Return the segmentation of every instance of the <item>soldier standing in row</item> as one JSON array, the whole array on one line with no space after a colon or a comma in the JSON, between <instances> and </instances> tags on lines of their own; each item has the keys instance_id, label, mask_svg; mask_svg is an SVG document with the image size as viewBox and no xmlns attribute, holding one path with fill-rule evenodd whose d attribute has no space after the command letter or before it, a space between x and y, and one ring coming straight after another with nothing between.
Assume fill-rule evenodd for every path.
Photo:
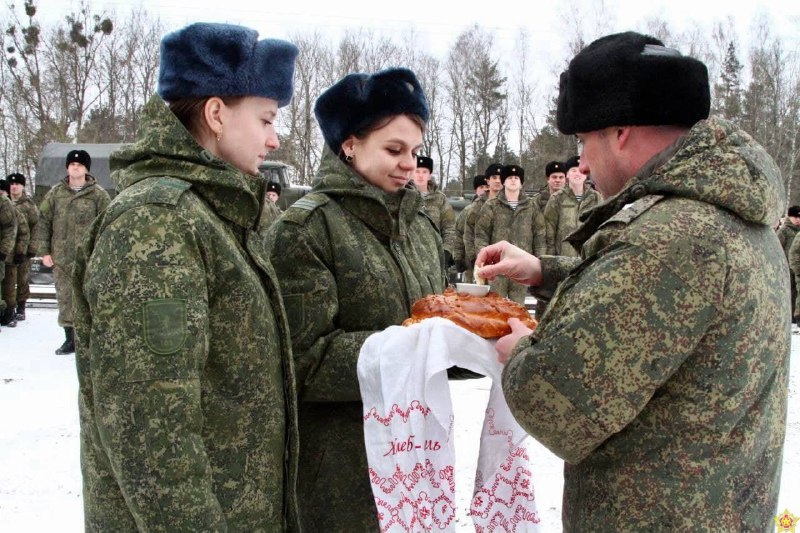
<instances>
[{"instance_id":1,"label":"soldier standing in row","mask_svg":"<svg viewBox=\"0 0 800 533\"><path fill-rule=\"evenodd\" d=\"M564 164L560 161L551 161L545 165L545 173L547 180L547 184L534 195L535 200L542 213L545 210L547 203L552 195L563 188L565 186L566 178Z\"/></svg>"},{"instance_id":2,"label":"soldier standing in row","mask_svg":"<svg viewBox=\"0 0 800 533\"><path fill-rule=\"evenodd\" d=\"M488 200L481 209L475 228L475 245L478 250L490 244L502 241L508 241L531 253L538 255L544 254L546 247L544 218L535 202L522 193L522 185L524 181L524 169L517 165L507 165L502 168L501 176L504 189L498 197ZM499 277L491 283L491 290L501 296L506 297L524 305L527 287L503 277Z\"/></svg>"},{"instance_id":3,"label":"soldier standing in row","mask_svg":"<svg viewBox=\"0 0 800 533\"><path fill-rule=\"evenodd\" d=\"M469 270L469 274L468 281L473 281L474 273L474 265L478 250L475 244L475 226L478 220L482 208L486 201L497 197L503 189L503 184L501 176L503 166L498 163L491 163L487 168L484 175L487 186L486 192L471 203L464 211L468 210L465 219L463 237L465 249L465 260L466 266Z\"/></svg>"},{"instance_id":4,"label":"soldier standing in row","mask_svg":"<svg viewBox=\"0 0 800 533\"><path fill-rule=\"evenodd\" d=\"M73 319L73 291L71 279L75 255L86 234L89 227L94 220L106 207L110 201L109 195L89 172L91 168L91 155L83 150L71 150L66 157L67 176L47 193L40 207L40 218L37 227L36 246L42 257L42 263L48 267L52 266L58 307L58 324L65 330L65 342L55 351L58 355L75 353Z\"/></svg>"},{"instance_id":5,"label":"soldier standing in row","mask_svg":"<svg viewBox=\"0 0 800 533\"><path fill-rule=\"evenodd\" d=\"M445 256L445 264L447 268L454 264L453 253L456 239L455 220L455 214L445 195L431 179L433 168L433 158L421 155L417 157L417 167L413 175L413 182L422 195L426 211L438 228L442 237Z\"/></svg>"},{"instance_id":6,"label":"soldier standing in row","mask_svg":"<svg viewBox=\"0 0 800 533\"><path fill-rule=\"evenodd\" d=\"M466 251L467 247L465 233L467 219L474 210L478 209L482 206L489 188L484 175L476 175L473 179L473 184L474 196L472 202L461 211L456 219L456 246L454 256L457 271L464 273L464 282L471 283L473 280L473 264L466 259ZM473 235L473 242L469 248L474 249L474 232Z\"/></svg>"},{"instance_id":7,"label":"soldier standing in row","mask_svg":"<svg viewBox=\"0 0 800 533\"><path fill-rule=\"evenodd\" d=\"M26 317L26 304L30 294L31 259L39 254L36 248L36 229L39 218L39 209L25 191L26 178L23 174L15 173L8 176L10 187L10 197L18 210L22 211L28 226L30 237L30 243L22 261L16 268L17 272L16 313L16 321L24 321Z\"/></svg>"},{"instance_id":8,"label":"soldier standing in row","mask_svg":"<svg viewBox=\"0 0 800 533\"><path fill-rule=\"evenodd\" d=\"M787 215L782 224L778 230L777 235L786 255L788 261L790 261L790 250L797 234L800 232L800 206L795 205L788 208ZM798 290L797 277L794 272L796 267L792 267L792 263L789 262L791 269L790 275L791 295L793 322L797 323L800 318L800 309L798 309L798 303L797 292Z\"/></svg>"},{"instance_id":9,"label":"soldier standing in row","mask_svg":"<svg viewBox=\"0 0 800 533\"><path fill-rule=\"evenodd\" d=\"M586 186L586 175L581 172L579 166L579 156L574 156L563 164L567 178L567 186L553 193L544 210L544 217L546 226L547 254L578 257L580 253L570 243L563 240L579 225L579 216L584 212L599 204L602 200L599 193L591 187Z\"/></svg>"},{"instance_id":10,"label":"soldier standing in row","mask_svg":"<svg viewBox=\"0 0 800 533\"><path fill-rule=\"evenodd\" d=\"M17 323L16 318L17 292L18 267L23 264L30 244L30 231L25 212L12 201L17 219L17 231L13 253L11 257L6 258L5 275L0 285L3 299L7 307L0 313L0 326L16 327ZM10 178L0 178L0 195L10 198Z\"/></svg>"},{"instance_id":11,"label":"soldier standing in row","mask_svg":"<svg viewBox=\"0 0 800 533\"><path fill-rule=\"evenodd\" d=\"M270 224L276 220L283 213L278 204L281 192L281 187L280 183L270 181L266 183L265 191L266 190L265 194L267 202L264 205L264 216L268 224Z\"/></svg>"},{"instance_id":12,"label":"soldier standing in row","mask_svg":"<svg viewBox=\"0 0 800 533\"><path fill-rule=\"evenodd\" d=\"M575 134L583 147L579 168L590 175L606 201L596 208L569 239L581 252L581 259L556 256L533 257L504 242L481 251L478 261L488 279L502 273L533 286L558 285L547 313L533 333L512 318L512 334L497 341L498 356L506 363L501 384L511 412L524 429L564 460L563 532L628 531L767 531L777 511L787 408L791 327L788 274L785 257L771 224L785 212L785 190L779 169L767 152L748 135L722 118L709 118L710 92L706 66L649 36L629 32L604 37L583 48L561 76L556 123L563 134Z\"/></svg>"},{"instance_id":13,"label":"soldier standing in row","mask_svg":"<svg viewBox=\"0 0 800 533\"><path fill-rule=\"evenodd\" d=\"M289 333L276 278L265 249L267 223L263 217L266 181L257 169L268 153L280 147L274 124L279 108L290 103L297 47L285 41L258 38L257 31L235 25L197 23L162 38L158 91L143 108L137 142L112 154L110 164L120 193L91 227L74 269L85 531L277 532L297 529L295 490L297 464L296 396Z\"/></svg>"}]
</instances>

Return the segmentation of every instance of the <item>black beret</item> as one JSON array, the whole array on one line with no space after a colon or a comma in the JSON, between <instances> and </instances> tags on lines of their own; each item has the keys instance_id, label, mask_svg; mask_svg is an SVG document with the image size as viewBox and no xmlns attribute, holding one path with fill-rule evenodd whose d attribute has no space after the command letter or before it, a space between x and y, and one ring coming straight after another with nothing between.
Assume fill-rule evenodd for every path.
<instances>
[{"instance_id":1,"label":"black beret","mask_svg":"<svg viewBox=\"0 0 800 533\"><path fill-rule=\"evenodd\" d=\"M485 186L487 185L487 181L485 176L483 175L476 175L473 179L473 189L477 189L478 187Z\"/></svg>"},{"instance_id":2,"label":"black beret","mask_svg":"<svg viewBox=\"0 0 800 533\"><path fill-rule=\"evenodd\" d=\"M500 176L503 183L507 177L512 176L518 176L521 182L524 182L524 169L517 165L506 165L502 167Z\"/></svg>"},{"instance_id":3,"label":"black beret","mask_svg":"<svg viewBox=\"0 0 800 533\"><path fill-rule=\"evenodd\" d=\"M88 172L91 168L91 158L89 154L84 150L72 150L67 154L65 167L68 167L71 163L75 162L83 164L86 168Z\"/></svg>"},{"instance_id":4,"label":"black beret","mask_svg":"<svg viewBox=\"0 0 800 533\"><path fill-rule=\"evenodd\" d=\"M565 173L566 169L563 163L559 161L552 161L547 163L545 167L545 174L547 178L552 174L558 172Z\"/></svg>"},{"instance_id":5,"label":"black beret","mask_svg":"<svg viewBox=\"0 0 800 533\"><path fill-rule=\"evenodd\" d=\"M503 166L498 163L491 163L487 168L485 174L487 178L494 175L501 175Z\"/></svg>"},{"instance_id":6,"label":"black beret","mask_svg":"<svg viewBox=\"0 0 800 533\"><path fill-rule=\"evenodd\" d=\"M673 125L689 127L708 116L710 107L710 94L707 68L701 61L681 54L677 50L665 47L661 40L634 32L627 32L607 36L594 41L572 59L567 70L561 74L557 110L557 127L564 135L594 131L613 126L648 125Z\"/></svg>"},{"instance_id":7,"label":"black beret","mask_svg":"<svg viewBox=\"0 0 800 533\"><path fill-rule=\"evenodd\" d=\"M563 166L565 172L574 167L578 167L580 162L580 157L577 155L571 157L565 161Z\"/></svg>"},{"instance_id":8,"label":"black beret","mask_svg":"<svg viewBox=\"0 0 800 533\"><path fill-rule=\"evenodd\" d=\"M6 179L9 184L18 184L25 185L26 179L24 175L20 173L13 173L8 175Z\"/></svg>"},{"instance_id":9,"label":"black beret","mask_svg":"<svg viewBox=\"0 0 800 533\"><path fill-rule=\"evenodd\" d=\"M433 159L427 156L419 155L417 157L417 168L427 168L431 172L433 172Z\"/></svg>"},{"instance_id":10,"label":"black beret","mask_svg":"<svg viewBox=\"0 0 800 533\"><path fill-rule=\"evenodd\" d=\"M276 192L280 197L281 191L281 187L280 183L271 181L269 181L266 188L266 192Z\"/></svg>"},{"instance_id":11,"label":"black beret","mask_svg":"<svg viewBox=\"0 0 800 533\"><path fill-rule=\"evenodd\" d=\"M8 179L6 178L0 178L0 191L3 191L10 194L10 184Z\"/></svg>"},{"instance_id":12,"label":"black beret","mask_svg":"<svg viewBox=\"0 0 800 533\"><path fill-rule=\"evenodd\" d=\"M296 46L286 41L274 39L258 40L258 32L242 26L217 23L195 23L163 37L160 47L160 67L158 92L165 101L174 101L182 98L216 96L257 96L277 100L279 107L287 105L292 98L295 61L298 51Z\"/></svg>"},{"instance_id":13,"label":"black beret","mask_svg":"<svg viewBox=\"0 0 800 533\"><path fill-rule=\"evenodd\" d=\"M350 136L387 117L403 114L418 115L426 124L429 117L429 108L424 92L416 76L411 70L403 68L392 68L374 74L356 73L348 74L320 95L315 104L315 115L327 145L336 155L340 154L342 143Z\"/></svg>"},{"instance_id":14,"label":"black beret","mask_svg":"<svg viewBox=\"0 0 800 533\"><path fill-rule=\"evenodd\" d=\"M800 217L800 206L795 205L788 207L788 216L796 217Z\"/></svg>"}]
</instances>

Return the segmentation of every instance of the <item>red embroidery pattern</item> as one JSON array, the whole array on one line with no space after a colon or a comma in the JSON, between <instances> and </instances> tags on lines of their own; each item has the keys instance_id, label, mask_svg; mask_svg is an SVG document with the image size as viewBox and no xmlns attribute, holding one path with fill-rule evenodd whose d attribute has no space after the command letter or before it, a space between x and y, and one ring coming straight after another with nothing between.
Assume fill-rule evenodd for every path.
<instances>
[{"instance_id":1,"label":"red embroidery pattern","mask_svg":"<svg viewBox=\"0 0 800 533\"><path fill-rule=\"evenodd\" d=\"M425 418L430 412L430 408L423 406L418 400L414 400L407 409L403 410L395 403L386 417L379 415L376 408L374 406L362 417L365 422L369 420L369 418L373 418L385 426L388 426L396 415L400 416L403 422L407 422L412 412L416 411L421 413Z\"/></svg>"}]
</instances>

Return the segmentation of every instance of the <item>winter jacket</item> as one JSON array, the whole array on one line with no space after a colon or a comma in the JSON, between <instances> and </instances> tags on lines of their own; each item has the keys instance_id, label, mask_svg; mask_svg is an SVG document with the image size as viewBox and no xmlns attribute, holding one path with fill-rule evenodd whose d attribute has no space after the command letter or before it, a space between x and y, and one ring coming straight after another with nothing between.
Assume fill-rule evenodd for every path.
<instances>
[{"instance_id":1,"label":"winter jacket","mask_svg":"<svg viewBox=\"0 0 800 533\"><path fill-rule=\"evenodd\" d=\"M18 225L17 220L16 210L10 199L4 195L0 195L0 264L4 264L9 257L13 257Z\"/></svg>"},{"instance_id":2,"label":"winter jacket","mask_svg":"<svg viewBox=\"0 0 800 533\"><path fill-rule=\"evenodd\" d=\"M551 255L561 255L575 257L579 257L579 252L563 240L579 225L579 216L584 212L599 204L602 200L600 194L589 186L585 186L582 200L578 201L570 186L566 186L552 194L544 210L544 216L546 231L546 254Z\"/></svg>"},{"instance_id":3,"label":"winter jacket","mask_svg":"<svg viewBox=\"0 0 800 533\"><path fill-rule=\"evenodd\" d=\"M294 495L297 460L296 396L289 334L277 282L267 255L263 215L264 179L245 174L198 145L157 95L144 107L140 137L135 144L111 155L112 174L121 192L92 226L76 265L74 275L85 524L87 531L279 531L297 528Z\"/></svg>"},{"instance_id":4,"label":"winter jacket","mask_svg":"<svg viewBox=\"0 0 800 533\"><path fill-rule=\"evenodd\" d=\"M25 252L28 257L33 257L39 254L36 245L36 230L39 219L39 211L35 204L26 193L23 192L18 200L13 201L18 210L22 210L24 212L28 227L30 236L28 249Z\"/></svg>"},{"instance_id":5,"label":"winter jacket","mask_svg":"<svg viewBox=\"0 0 800 533\"><path fill-rule=\"evenodd\" d=\"M444 248L452 257L456 243L455 213L446 196L433 182L429 182L428 187L428 193L423 196L425 208L428 214L439 230L442 238Z\"/></svg>"},{"instance_id":6,"label":"winter jacket","mask_svg":"<svg viewBox=\"0 0 800 533\"><path fill-rule=\"evenodd\" d=\"M783 184L777 165L751 137L719 118L699 122L673 146L654 156L618 194L594 209L569 240L582 254L581 258L545 257L542 262L545 285L561 282L535 333L519 341L503 371L503 391L516 420L533 436L566 461L562 517L565 532L622 531L772 531L778 502L786 412L790 341L789 277L781 246L771 226L785 210Z\"/></svg>"},{"instance_id":7,"label":"winter jacket","mask_svg":"<svg viewBox=\"0 0 800 533\"><path fill-rule=\"evenodd\" d=\"M363 433L363 413L356 367L361 346L370 334L400 323L410 316L411 305L422 296L443 291L445 284L442 243L436 227L426 214L420 194L411 184L394 195L382 192L340 162L333 167L337 172L321 179L308 194L294 203L270 229L270 254L281 288L291 331L300 402L299 418L301 451L298 496L303 526L311 531L350 532L378 532L377 512L370 484Z\"/></svg>"}]
</instances>

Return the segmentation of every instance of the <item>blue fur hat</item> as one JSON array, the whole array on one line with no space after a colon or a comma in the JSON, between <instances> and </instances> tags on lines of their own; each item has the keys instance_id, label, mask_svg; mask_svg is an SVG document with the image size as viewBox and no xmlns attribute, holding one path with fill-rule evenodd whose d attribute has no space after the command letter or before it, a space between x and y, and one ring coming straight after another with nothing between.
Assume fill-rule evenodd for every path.
<instances>
[{"instance_id":1,"label":"blue fur hat","mask_svg":"<svg viewBox=\"0 0 800 533\"><path fill-rule=\"evenodd\" d=\"M315 114L327 145L338 156L341 151L341 144L351 135L386 117L403 114L419 115L426 124L429 117L429 109L424 92L415 75L411 70L403 68L392 68L373 74L356 73L348 74L320 95L315 104Z\"/></svg>"},{"instance_id":2,"label":"blue fur hat","mask_svg":"<svg viewBox=\"0 0 800 533\"><path fill-rule=\"evenodd\" d=\"M158 93L167 102L185 98L215 96L257 96L277 100L279 107L287 105L292 98L295 61L298 51L294 45L286 41L274 39L258 40L258 32L242 26L216 23L195 23L163 37L160 48L161 52Z\"/></svg>"}]
</instances>

